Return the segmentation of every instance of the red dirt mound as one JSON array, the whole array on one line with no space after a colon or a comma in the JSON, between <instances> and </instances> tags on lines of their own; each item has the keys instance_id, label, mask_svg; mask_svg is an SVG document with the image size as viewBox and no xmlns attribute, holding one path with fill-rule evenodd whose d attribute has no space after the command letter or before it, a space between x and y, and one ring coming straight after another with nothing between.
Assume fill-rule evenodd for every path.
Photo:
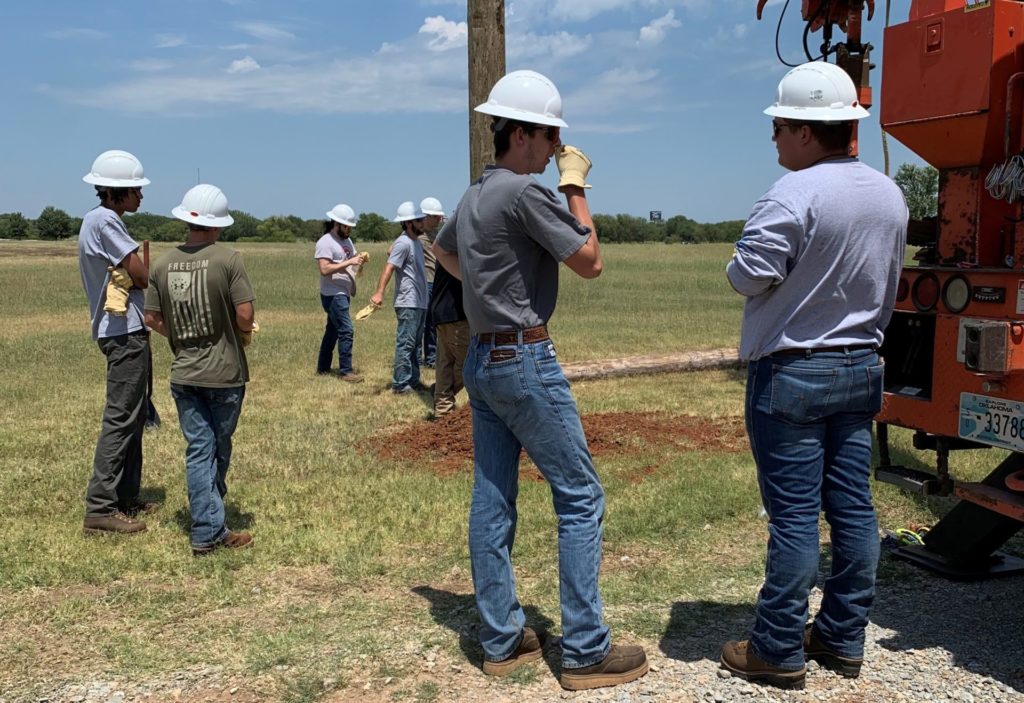
<instances>
[{"instance_id":1,"label":"red dirt mound","mask_svg":"<svg viewBox=\"0 0 1024 703\"><path fill-rule=\"evenodd\" d=\"M627 452L637 446L674 448L680 451L728 452L745 451L748 447L742 417L722 417L710 422L705 418L636 412L613 412L584 415L581 419L591 453L596 457ZM452 413L433 421L418 421L371 439L371 448L383 459L399 461L428 469L441 476L472 472L473 447L470 409L463 407ZM524 455L520 471L521 477L530 480L543 480L536 468ZM637 467L635 481L657 471L657 466Z\"/></svg>"}]
</instances>

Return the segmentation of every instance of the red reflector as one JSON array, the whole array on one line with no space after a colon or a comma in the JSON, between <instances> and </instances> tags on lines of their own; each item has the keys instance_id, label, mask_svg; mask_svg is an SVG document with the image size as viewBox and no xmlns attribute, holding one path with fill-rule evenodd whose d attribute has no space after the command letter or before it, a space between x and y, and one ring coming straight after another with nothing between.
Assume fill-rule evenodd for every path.
<instances>
[{"instance_id":1,"label":"red reflector","mask_svg":"<svg viewBox=\"0 0 1024 703\"><path fill-rule=\"evenodd\" d=\"M199 213L197 212L193 211L189 213L191 214L191 216L195 217L199 217Z\"/></svg>"},{"instance_id":2,"label":"red reflector","mask_svg":"<svg viewBox=\"0 0 1024 703\"><path fill-rule=\"evenodd\" d=\"M920 311L927 311L933 309L936 305L938 301L940 293L940 287L938 279L934 274L929 273L921 276L915 282L912 287L911 294L912 300L916 308Z\"/></svg>"}]
</instances>

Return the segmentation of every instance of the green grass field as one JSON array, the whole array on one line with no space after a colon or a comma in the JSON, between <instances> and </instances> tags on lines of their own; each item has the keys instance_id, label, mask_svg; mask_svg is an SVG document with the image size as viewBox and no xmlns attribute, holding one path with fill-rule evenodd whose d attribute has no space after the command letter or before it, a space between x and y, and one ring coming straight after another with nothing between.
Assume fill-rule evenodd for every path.
<instances>
[{"instance_id":1,"label":"green grass field","mask_svg":"<svg viewBox=\"0 0 1024 703\"><path fill-rule=\"evenodd\" d=\"M471 479L469 471L441 478L424 462L384 460L368 446L390 431L431 433L424 400L388 394L395 321L389 305L356 327L355 362L367 382L354 386L312 373L323 325L311 245L240 245L256 292L260 332L250 350L251 381L236 439L228 499L230 525L253 532L255 549L194 560L189 551L182 440L166 382L171 355L163 338L154 339L155 393L163 427L145 435L144 494L164 502L144 535L128 538L82 537L83 502L103 403L104 358L91 340L74 243L0 243L0 389L0 495L0 694L28 695L66 681L99 677L150 679L207 664L262 685L272 699L314 700L328 683L343 690L372 678L391 680L394 700L432 700L439 689L413 662L432 649L480 659L470 633L474 620L465 531ZM751 459L746 451L683 450L647 440L597 462L608 494L603 592L607 619L618 637L649 642L688 634L701 623L672 621L673 605L690 600L749 609L759 584L766 536ZM723 277L730 245L620 245L605 247L605 274L586 282L563 270L560 299L551 328L563 362L736 346L743 304ZM718 371L586 382L573 386L582 413L641 412L693 417L711 427L742 417L743 375ZM555 520L544 483L523 482L516 556L520 597L534 615L558 627ZM875 492L883 527L932 522L945 505L908 497L887 485ZM956 453L953 473L981 477L998 461L995 452ZM370 246L372 258L354 305L365 304L384 260L383 246ZM907 464L924 465L929 456L910 457L908 432L894 430L894 449Z\"/></svg>"}]
</instances>

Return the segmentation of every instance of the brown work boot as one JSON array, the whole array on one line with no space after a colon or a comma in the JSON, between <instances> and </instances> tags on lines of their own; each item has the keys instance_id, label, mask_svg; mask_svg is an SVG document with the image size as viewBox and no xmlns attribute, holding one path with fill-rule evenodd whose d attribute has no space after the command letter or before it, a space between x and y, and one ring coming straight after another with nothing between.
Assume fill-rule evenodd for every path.
<instances>
[{"instance_id":1,"label":"brown work boot","mask_svg":"<svg viewBox=\"0 0 1024 703\"><path fill-rule=\"evenodd\" d=\"M817 662L823 667L837 672L847 678L858 678L864 659L847 657L839 654L820 641L814 631L813 624L808 624L805 631L803 646L806 660L812 660Z\"/></svg>"},{"instance_id":2,"label":"brown work boot","mask_svg":"<svg viewBox=\"0 0 1024 703\"><path fill-rule=\"evenodd\" d=\"M803 689L805 684L806 666L796 670L782 669L767 662L757 655L750 646L748 639L741 641L727 641L723 647L720 661L722 666L736 676L744 680L756 683L764 683L781 688L792 689Z\"/></svg>"},{"instance_id":3,"label":"brown work boot","mask_svg":"<svg viewBox=\"0 0 1024 703\"><path fill-rule=\"evenodd\" d=\"M635 645L613 645L607 655L601 662L581 668L563 669L560 679L561 686L568 690L582 690L624 684L640 678L648 672L649 665L642 647Z\"/></svg>"},{"instance_id":4,"label":"brown work boot","mask_svg":"<svg viewBox=\"0 0 1024 703\"><path fill-rule=\"evenodd\" d=\"M363 377L355 373L349 373L347 374L339 374L339 378L344 381L351 383L359 383L363 382Z\"/></svg>"},{"instance_id":5,"label":"brown work boot","mask_svg":"<svg viewBox=\"0 0 1024 703\"><path fill-rule=\"evenodd\" d=\"M211 545L204 547L192 547L193 556L205 556L221 548L232 549L241 549L251 547L254 541L252 535L248 533L228 531L227 536L221 540Z\"/></svg>"},{"instance_id":6,"label":"brown work boot","mask_svg":"<svg viewBox=\"0 0 1024 703\"><path fill-rule=\"evenodd\" d=\"M100 516L88 516L84 518L83 529L84 534L131 534L145 531L147 528L145 523L127 516L122 511Z\"/></svg>"},{"instance_id":7,"label":"brown work boot","mask_svg":"<svg viewBox=\"0 0 1024 703\"><path fill-rule=\"evenodd\" d=\"M493 676L506 676L524 664L539 659L542 655L545 636L543 632L539 633L532 628L526 626L523 631L523 637L518 647L507 657L501 661L495 662L484 660L482 669L485 674Z\"/></svg>"}]
</instances>

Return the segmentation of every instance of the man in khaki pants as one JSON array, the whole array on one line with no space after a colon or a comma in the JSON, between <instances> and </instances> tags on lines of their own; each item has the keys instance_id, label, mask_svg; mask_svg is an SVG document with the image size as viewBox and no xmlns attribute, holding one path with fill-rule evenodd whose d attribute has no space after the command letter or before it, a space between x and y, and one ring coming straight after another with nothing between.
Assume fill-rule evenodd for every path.
<instances>
[{"instance_id":1,"label":"man in khaki pants","mask_svg":"<svg viewBox=\"0 0 1024 703\"><path fill-rule=\"evenodd\" d=\"M441 266L436 269L429 308L429 314L436 327L436 345L437 349L435 370L434 411L436 417L442 417L455 409L455 396L463 387L462 371L470 338L469 326L463 306L461 282Z\"/></svg>"}]
</instances>

